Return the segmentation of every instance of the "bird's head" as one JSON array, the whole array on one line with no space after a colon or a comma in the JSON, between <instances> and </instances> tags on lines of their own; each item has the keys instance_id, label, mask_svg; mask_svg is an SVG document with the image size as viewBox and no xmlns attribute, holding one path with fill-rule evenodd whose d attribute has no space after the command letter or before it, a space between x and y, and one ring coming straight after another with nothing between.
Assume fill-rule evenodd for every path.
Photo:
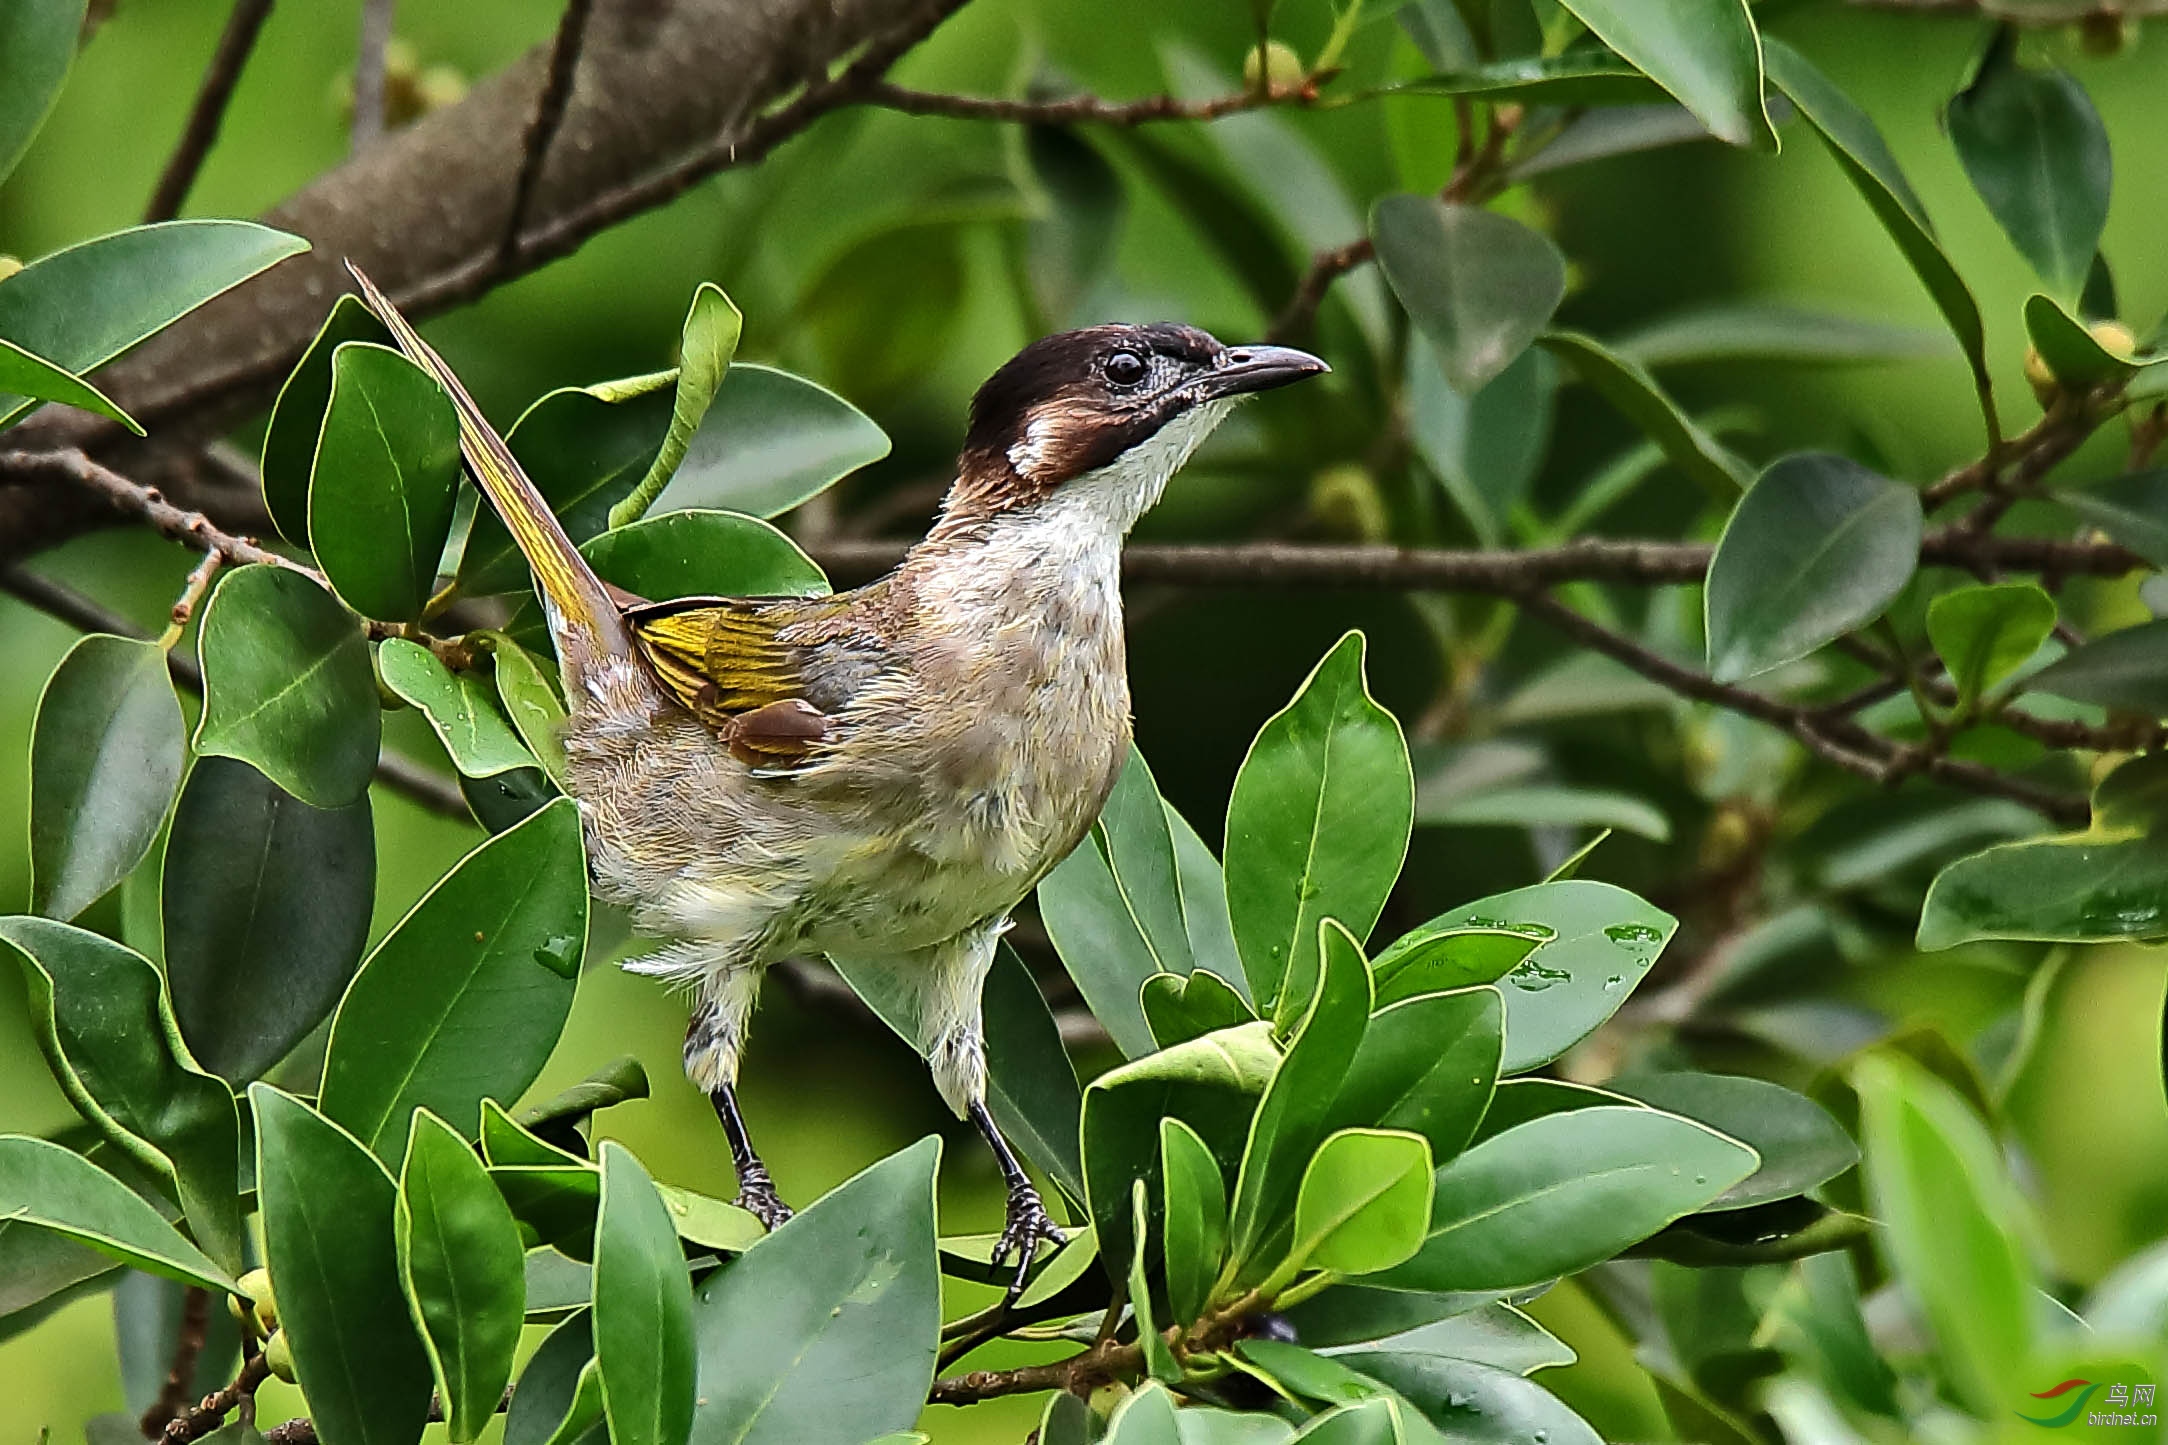
<instances>
[{"instance_id":1,"label":"bird's head","mask_svg":"<svg viewBox=\"0 0 2168 1445\"><path fill-rule=\"evenodd\" d=\"M1125 530L1158 496L1165 483L1240 398L1329 370L1324 362L1303 351L1272 345L1226 346L1199 329L1174 323L1101 325L1035 340L993 374L975 396L957 480L943 509L942 530L957 530L1069 494L1089 499L1117 530Z\"/></svg>"}]
</instances>

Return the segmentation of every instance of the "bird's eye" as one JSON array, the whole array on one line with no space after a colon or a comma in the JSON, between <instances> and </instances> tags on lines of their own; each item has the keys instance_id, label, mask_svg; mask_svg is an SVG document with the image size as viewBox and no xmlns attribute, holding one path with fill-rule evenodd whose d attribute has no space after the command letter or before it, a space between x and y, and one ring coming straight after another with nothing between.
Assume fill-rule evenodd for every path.
<instances>
[{"instance_id":1,"label":"bird's eye","mask_svg":"<svg viewBox=\"0 0 2168 1445\"><path fill-rule=\"evenodd\" d=\"M1121 350L1111 354L1104 363L1104 371L1109 380L1118 385L1131 386L1142 380L1148 370L1145 361L1133 351Z\"/></svg>"}]
</instances>

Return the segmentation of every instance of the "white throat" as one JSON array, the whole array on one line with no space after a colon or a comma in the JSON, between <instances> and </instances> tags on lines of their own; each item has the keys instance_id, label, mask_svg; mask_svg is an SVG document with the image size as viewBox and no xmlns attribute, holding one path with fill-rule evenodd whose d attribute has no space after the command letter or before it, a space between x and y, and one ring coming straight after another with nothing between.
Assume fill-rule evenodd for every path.
<instances>
[{"instance_id":1,"label":"white throat","mask_svg":"<svg viewBox=\"0 0 2168 1445\"><path fill-rule=\"evenodd\" d=\"M1106 466L1063 483L1047 497L1007 519L1007 524L1047 534L1049 543L1057 536L1072 546L1098 539L1117 547L1140 517L1160 499L1168 482L1235 405L1235 397L1199 403ZM1036 439L1028 435L1011 450L1011 461L1023 471L1035 458Z\"/></svg>"}]
</instances>

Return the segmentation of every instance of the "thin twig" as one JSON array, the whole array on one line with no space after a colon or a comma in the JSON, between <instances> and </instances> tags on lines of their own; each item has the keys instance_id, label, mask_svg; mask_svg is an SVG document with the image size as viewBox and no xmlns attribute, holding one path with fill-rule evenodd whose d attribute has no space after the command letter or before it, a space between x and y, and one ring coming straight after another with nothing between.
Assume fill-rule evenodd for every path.
<instances>
[{"instance_id":1,"label":"thin twig","mask_svg":"<svg viewBox=\"0 0 2168 1445\"><path fill-rule=\"evenodd\" d=\"M385 89L387 53L393 29L394 0L363 0L360 36L354 84L354 106L349 155L358 156L381 137L385 128Z\"/></svg>"},{"instance_id":2,"label":"thin twig","mask_svg":"<svg viewBox=\"0 0 2168 1445\"><path fill-rule=\"evenodd\" d=\"M248 1357L233 1382L205 1397L194 1408L180 1412L166 1425L160 1438L164 1445L184 1445L214 1431L223 1423L226 1416L245 1400L251 1399L270 1373L266 1357L260 1353Z\"/></svg>"},{"instance_id":3,"label":"thin twig","mask_svg":"<svg viewBox=\"0 0 2168 1445\"><path fill-rule=\"evenodd\" d=\"M30 478L41 475L61 478L106 501L116 510L138 520L165 537L205 551L217 551L230 563L273 565L315 575L312 571L247 539L222 531L203 513L174 506L157 489L142 486L91 459L83 450L71 448L57 451L0 453L0 476Z\"/></svg>"},{"instance_id":4,"label":"thin twig","mask_svg":"<svg viewBox=\"0 0 2168 1445\"><path fill-rule=\"evenodd\" d=\"M148 1438L157 1436L186 1409L188 1391L206 1342L209 1320L210 1292L201 1286L188 1286L183 1293L181 1314L171 1366L157 1397L139 1421L139 1433Z\"/></svg>"},{"instance_id":5,"label":"thin twig","mask_svg":"<svg viewBox=\"0 0 2168 1445\"><path fill-rule=\"evenodd\" d=\"M218 136L228 104L274 0L236 0L205 73L179 141L159 179L143 216L146 224L172 219L180 210Z\"/></svg>"},{"instance_id":6,"label":"thin twig","mask_svg":"<svg viewBox=\"0 0 2168 1445\"><path fill-rule=\"evenodd\" d=\"M552 42L546 76L524 139L522 158L497 258L500 265L508 262L519 243L520 233L551 147L564 119L579 63L592 0L567 0Z\"/></svg>"},{"instance_id":7,"label":"thin twig","mask_svg":"<svg viewBox=\"0 0 2168 1445\"><path fill-rule=\"evenodd\" d=\"M182 592L169 611L169 624L161 639L161 645L169 650L177 643L204 597L223 562L222 553L207 550L186 581Z\"/></svg>"},{"instance_id":8,"label":"thin twig","mask_svg":"<svg viewBox=\"0 0 2168 1445\"><path fill-rule=\"evenodd\" d=\"M868 87L860 98L863 103L910 114L1002 122L1055 125L1085 123L1124 127L1163 121L1208 121L1233 114L1276 105L1302 106L1314 103L1318 95L1314 82L1224 95L1197 101L1185 101L1168 93L1117 103L1090 94L1040 100L958 95L920 91L883 81Z\"/></svg>"}]
</instances>

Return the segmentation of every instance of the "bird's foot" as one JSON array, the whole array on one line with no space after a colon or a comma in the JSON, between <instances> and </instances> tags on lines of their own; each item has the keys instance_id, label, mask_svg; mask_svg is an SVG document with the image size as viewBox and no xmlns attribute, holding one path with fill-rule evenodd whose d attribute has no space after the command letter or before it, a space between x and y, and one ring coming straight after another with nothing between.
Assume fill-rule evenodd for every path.
<instances>
[{"instance_id":1,"label":"bird's foot","mask_svg":"<svg viewBox=\"0 0 2168 1445\"><path fill-rule=\"evenodd\" d=\"M1059 1247L1067 1242L1069 1236L1051 1218L1035 1188L1025 1181L1010 1186L1004 1229L990 1256L990 1261L996 1268L1012 1255L1016 1256L1016 1269L1007 1291L1007 1300L1012 1303L1023 1291L1041 1242Z\"/></svg>"},{"instance_id":2,"label":"bird's foot","mask_svg":"<svg viewBox=\"0 0 2168 1445\"><path fill-rule=\"evenodd\" d=\"M756 1168L741 1175L739 1192L734 1202L737 1207L754 1215L767 1231L771 1233L794 1216L794 1212L780 1196L764 1169Z\"/></svg>"}]
</instances>

